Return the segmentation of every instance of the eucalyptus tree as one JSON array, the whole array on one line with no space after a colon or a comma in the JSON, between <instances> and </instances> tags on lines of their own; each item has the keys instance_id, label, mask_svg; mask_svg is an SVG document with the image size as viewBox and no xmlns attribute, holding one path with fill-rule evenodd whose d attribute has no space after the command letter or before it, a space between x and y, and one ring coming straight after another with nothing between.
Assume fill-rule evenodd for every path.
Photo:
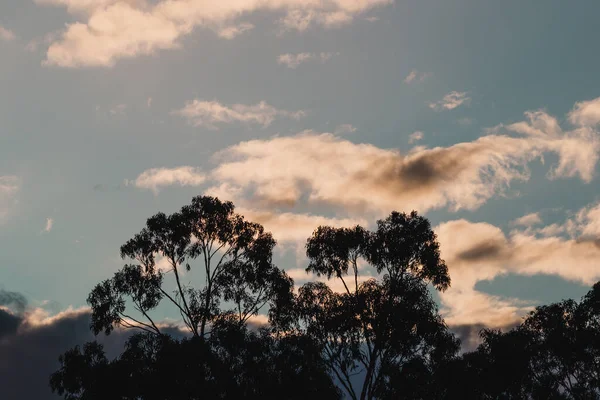
<instances>
[{"instance_id":1,"label":"eucalyptus tree","mask_svg":"<svg viewBox=\"0 0 600 400\"><path fill-rule=\"evenodd\" d=\"M600 399L600 283L596 283L580 302L569 299L535 308L518 326L508 331L486 330L481 331L482 343L475 352L466 354L457 362L453 364L454 371L447 371L456 378L447 382L449 399L454 397L490 399Z\"/></svg>"},{"instance_id":2,"label":"eucalyptus tree","mask_svg":"<svg viewBox=\"0 0 600 400\"><path fill-rule=\"evenodd\" d=\"M336 292L324 282L309 282L300 288L294 302L294 307L286 308L275 320L281 330L306 335L321 345L325 362L350 399L419 398L418 389L412 383L417 370L422 382L426 382L439 364L455 356L459 343L448 330L429 292L428 283L438 290L446 290L451 285L447 267L440 257L439 245L427 219L414 212L408 214L393 212L388 218L378 221L376 230L372 232L360 226L352 228L319 227L307 241L306 252L309 262L306 272L338 281L342 291Z\"/></svg>"},{"instance_id":3,"label":"eucalyptus tree","mask_svg":"<svg viewBox=\"0 0 600 400\"><path fill-rule=\"evenodd\" d=\"M97 285L89 295L88 302L92 309L92 328L96 334L102 331L108 334L116 326L138 329L153 334L161 334L161 328L151 316L153 310L161 303L169 303L181 317L183 323L192 336L206 337L210 325L223 318L236 321L241 327L267 305L273 310L291 295L292 281L284 272L272 263L272 252L276 243L271 234L266 232L260 224L247 221L235 211L232 202L225 202L213 197L203 196L194 198L191 204L170 215L159 213L149 218L144 228L121 247L121 257L130 261L111 278ZM183 275L198 268L203 276L204 284L197 287L185 282ZM172 275L172 290L168 287L166 278L168 274ZM157 266L157 257L162 262Z\"/></svg>"},{"instance_id":4,"label":"eucalyptus tree","mask_svg":"<svg viewBox=\"0 0 600 400\"><path fill-rule=\"evenodd\" d=\"M91 307L91 329L96 333L111 334L115 328L133 329L136 333L128 339L123 354L110 361L101 345L95 341L72 349L59 357L60 367L50 378L50 389L69 400L124 399L131 400L189 400L205 398L236 399L261 399L265 398L298 399L319 395L334 399L339 398L339 390L334 384L321 357L320 348L307 337L291 334L279 338L267 326L259 329L250 323L250 318L268 307L269 315L282 314L278 310L291 305L293 280L271 262L275 240L259 224L247 221L235 211L232 203L205 196L194 198L191 204L170 215L159 213L148 219L145 227L121 247L121 256L129 262L111 278L99 283L89 295L88 302ZM154 313L160 304L170 305L181 317L181 328L160 324ZM196 287L186 279L196 268L201 270L203 284Z\"/></svg>"}]
</instances>

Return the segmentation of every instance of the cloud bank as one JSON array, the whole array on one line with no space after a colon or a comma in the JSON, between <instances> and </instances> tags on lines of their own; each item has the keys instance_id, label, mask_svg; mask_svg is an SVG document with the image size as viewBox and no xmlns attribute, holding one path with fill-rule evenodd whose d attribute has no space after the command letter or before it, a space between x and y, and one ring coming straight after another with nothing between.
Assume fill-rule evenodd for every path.
<instances>
[{"instance_id":1,"label":"cloud bank","mask_svg":"<svg viewBox=\"0 0 600 400\"><path fill-rule=\"evenodd\" d=\"M275 14L282 29L304 31L315 25L329 28L347 24L356 17L374 8L390 4L393 0L250 0L223 0L216 2L208 2L204 0L161 0L154 2L143 0L34 0L41 5L63 7L78 20L67 25L66 30L61 37L50 44L45 64L62 67L112 67L121 59L153 54L161 50L180 48L182 38L190 34L198 27L210 29L222 37L230 39L250 29L252 25L240 19L257 12L266 12Z\"/></svg>"}]
</instances>

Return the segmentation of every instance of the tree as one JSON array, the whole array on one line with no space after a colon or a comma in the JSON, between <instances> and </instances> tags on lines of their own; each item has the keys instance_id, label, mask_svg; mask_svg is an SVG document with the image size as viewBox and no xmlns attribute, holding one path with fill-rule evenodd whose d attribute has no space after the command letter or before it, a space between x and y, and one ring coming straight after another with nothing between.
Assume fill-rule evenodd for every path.
<instances>
[{"instance_id":1,"label":"tree","mask_svg":"<svg viewBox=\"0 0 600 400\"><path fill-rule=\"evenodd\" d=\"M432 375L438 364L455 355L458 349L458 341L448 331L429 293L427 284L431 283L437 290L445 290L450 284L447 268L439 253L439 246L427 220L414 212L409 215L393 212L387 219L378 221L376 231L371 232L359 226L352 228L319 227L307 241L306 253L310 261L306 271L330 279L337 279L343 287L342 293L337 293L324 283L308 283L301 287L292 307L284 309L284 313L274 319L280 330L308 336L321 345L325 362L350 399L426 398L426 391L413 383L416 374L426 386L427 377ZM367 279L361 275L367 271ZM374 278L378 275L384 274L380 279ZM363 262L369 266L362 267Z\"/></svg>"},{"instance_id":2,"label":"tree","mask_svg":"<svg viewBox=\"0 0 600 400\"><path fill-rule=\"evenodd\" d=\"M449 398L517 399L600 399L600 283L596 283L587 295L579 302L568 300L538 307L528 315L520 325L507 332L488 330L482 331L482 343L475 352L465 354L460 361L454 364L455 378L448 386L451 394ZM468 397L464 392L467 387L470 392Z\"/></svg>"},{"instance_id":3,"label":"tree","mask_svg":"<svg viewBox=\"0 0 600 400\"><path fill-rule=\"evenodd\" d=\"M117 358L109 362L101 345L94 342L70 350L60 357L61 368L50 377L51 389L69 400L122 399L167 400L183 400L206 398L237 399L261 399L266 398L299 399L322 394L334 400L340 395L321 359L320 350L309 338L291 334L277 338L269 328L255 329L248 325L249 319L267 306L271 315L279 314L278 309L291 303L293 281L271 262L275 240L258 224L249 222L234 212L234 204L209 197L195 197L191 204L170 215L159 213L148 219L146 227L121 247L121 257L134 261L93 289L87 300L92 309L91 328L95 333L109 334L117 327L138 331L127 342L125 351ZM181 316L186 332L179 333L183 338L172 337L152 316L152 312L162 303L170 304ZM196 268L198 260L203 273L204 285L198 288L184 281L184 274ZM156 262L160 256L163 265L160 269ZM291 383L298 387L290 392ZM172 275L170 291L168 275Z\"/></svg>"},{"instance_id":4,"label":"tree","mask_svg":"<svg viewBox=\"0 0 600 400\"><path fill-rule=\"evenodd\" d=\"M92 308L92 328L96 334L102 331L108 334L116 326L139 329L152 334L160 334L161 330L151 316L151 311L164 301L168 302L180 313L183 322L193 336L205 337L209 324L224 318L233 319L241 326L267 305L273 310L291 294L292 280L272 263L272 251L276 243L270 233L266 233L261 225L247 221L235 212L232 202L224 202L212 197L194 197L191 204L170 215L159 213L148 219L146 227L120 248L122 258L133 260L136 264L127 264L110 279L103 282L95 287L88 298L88 302ZM198 259L204 278L204 286L197 288L183 282L182 273L197 268L193 265ZM170 294L165 283L165 276L172 272L174 289ZM165 261L166 271L159 269L156 264L157 255ZM127 300L133 307L134 314L127 312ZM223 309L225 303L229 304L229 308Z\"/></svg>"}]
</instances>

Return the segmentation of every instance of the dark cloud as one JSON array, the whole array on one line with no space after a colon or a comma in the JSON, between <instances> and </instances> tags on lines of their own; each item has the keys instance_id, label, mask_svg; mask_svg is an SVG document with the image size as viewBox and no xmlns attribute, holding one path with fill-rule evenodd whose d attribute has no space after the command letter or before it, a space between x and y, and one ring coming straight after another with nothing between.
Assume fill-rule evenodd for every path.
<instances>
[{"instance_id":1,"label":"dark cloud","mask_svg":"<svg viewBox=\"0 0 600 400\"><path fill-rule=\"evenodd\" d=\"M10 335L16 334L18 328L22 321L22 318L9 312L5 310L0 309L0 343L3 337Z\"/></svg>"},{"instance_id":2,"label":"dark cloud","mask_svg":"<svg viewBox=\"0 0 600 400\"><path fill-rule=\"evenodd\" d=\"M18 314L22 314L25 310L27 306L27 299L21 293L7 291L0 289L0 306L5 306L10 308L14 310Z\"/></svg>"},{"instance_id":3,"label":"dark cloud","mask_svg":"<svg viewBox=\"0 0 600 400\"><path fill-rule=\"evenodd\" d=\"M483 241L475 244L470 248L464 251L460 252L456 257L461 260L472 262L488 260L496 258L501 255L506 247L505 243L499 240L489 240L487 241Z\"/></svg>"},{"instance_id":4,"label":"dark cloud","mask_svg":"<svg viewBox=\"0 0 600 400\"><path fill-rule=\"evenodd\" d=\"M74 346L96 339L89 329L90 317L89 312L78 312L66 313L49 324L40 326L31 326L25 318L6 313L0 313L0 398L4 400L48 400L61 398L52 394L48 385L48 381L50 374L59 368L58 356ZM129 333L117 331L109 336L98 336L98 341L104 344L108 354L113 357L120 353Z\"/></svg>"},{"instance_id":5,"label":"dark cloud","mask_svg":"<svg viewBox=\"0 0 600 400\"><path fill-rule=\"evenodd\" d=\"M58 357L67 350L90 341L96 340L103 344L109 359L117 357L122 351L126 341L134 331L115 330L110 336L100 335L95 337L90 330L90 311L86 310L65 311L41 324L36 324L33 315L34 310L28 309L25 297L15 292L0 291L1 304L15 310L15 312L0 309L0 400L55 400L61 397L52 394L49 388L49 376L59 368ZM163 332L181 337L182 333L176 328L164 328Z\"/></svg>"}]
</instances>

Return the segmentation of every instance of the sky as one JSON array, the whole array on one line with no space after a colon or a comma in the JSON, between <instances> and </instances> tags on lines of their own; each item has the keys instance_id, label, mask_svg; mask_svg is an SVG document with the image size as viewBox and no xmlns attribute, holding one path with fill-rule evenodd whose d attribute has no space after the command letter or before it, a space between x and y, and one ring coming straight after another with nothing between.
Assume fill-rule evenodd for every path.
<instances>
[{"instance_id":1,"label":"sky","mask_svg":"<svg viewBox=\"0 0 600 400\"><path fill-rule=\"evenodd\" d=\"M92 287L122 267L118 248L143 227L146 219L157 212L174 212L202 193L233 201L238 211L272 232L279 243L275 259L299 284L307 280L302 245L317 225L350 226L357 223L370 227L393 211L417 211L431 220L452 278L452 288L436 297L448 325L504 327L519 321L534 306L567 298L580 298L600 277L600 198L598 190L598 158L600 154L600 87L597 83L600 55L596 50L600 4L594 1L364 0L221 0L7 0L0 2L0 290L23 295L27 303L23 316L31 327L48 326L64 318L78 318Z\"/></svg>"}]
</instances>

